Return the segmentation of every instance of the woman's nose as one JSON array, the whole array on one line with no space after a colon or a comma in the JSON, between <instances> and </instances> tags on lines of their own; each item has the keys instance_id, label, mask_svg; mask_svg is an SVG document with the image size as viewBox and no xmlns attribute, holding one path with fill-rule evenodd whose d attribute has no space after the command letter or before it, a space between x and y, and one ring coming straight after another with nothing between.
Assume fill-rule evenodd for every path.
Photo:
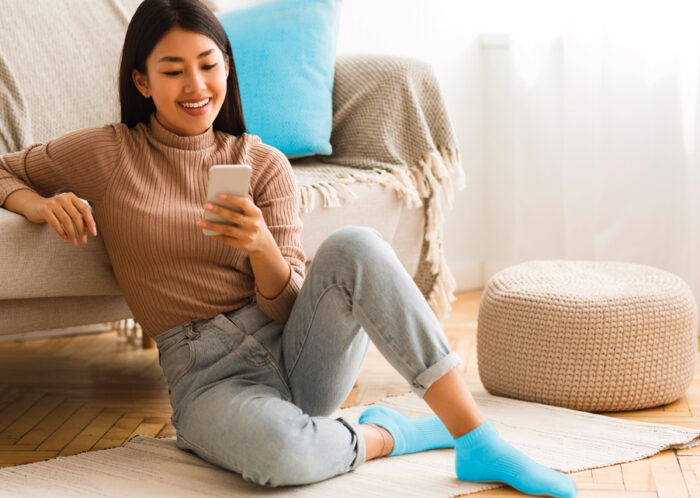
<instances>
[{"instance_id":1,"label":"woman's nose","mask_svg":"<svg viewBox=\"0 0 700 498\"><path fill-rule=\"evenodd\" d=\"M206 88L205 80L204 75L197 71L195 71L190 73L190 75L187 79L186 84L186 90L190 92L196 92L202 89Z\"/></svg>"}]
</instances>

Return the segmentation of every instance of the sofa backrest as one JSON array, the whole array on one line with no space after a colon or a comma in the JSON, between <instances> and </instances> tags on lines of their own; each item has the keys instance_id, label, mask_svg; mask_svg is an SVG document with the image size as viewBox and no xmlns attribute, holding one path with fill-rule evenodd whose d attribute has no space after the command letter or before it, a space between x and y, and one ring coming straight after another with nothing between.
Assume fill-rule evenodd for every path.
<instances>
[{"instance_id":1,"label":"sofa backrest","mask_svg":"<svg viewBox=\"0 0 700 498\"><path fill-rule=\"evenodd\" d=\"M33 143L42 142L73 130L89 126L97 126L120 120L117 81L121 51L128 22L142 0L12 0L3 3L3 11L0 17L0 124L0 154L22 149Z\"/></svg>"}]
</instances>

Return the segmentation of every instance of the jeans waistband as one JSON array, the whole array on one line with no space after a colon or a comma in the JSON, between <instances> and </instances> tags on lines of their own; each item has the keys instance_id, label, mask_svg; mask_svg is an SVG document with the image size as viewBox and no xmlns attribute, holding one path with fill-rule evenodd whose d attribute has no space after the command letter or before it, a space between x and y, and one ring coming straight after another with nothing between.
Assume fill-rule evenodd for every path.
<instances>
[{"instance_id":1,"label":"jeans waistband","mask_svg":"<svg viewBox=\"0 0 700 498\"><path fill-rule=\"evenodd\" d=\"M181 341L184 338L188 338L193 339L199 336L199 332L195 330L194 326L195 321L191 321L184 324L179 325L155 337L155 340L158 350L172 343Z\"/></svg>"},{"instance_id":2,"label":"jeans waistband","mask_svg":"<svg viewBox=\"0 0 700 498\"><path fill-rule=\"evenodd\" d=\"M199 336L199 326L204 323L216 318L216 316L208 319L196 319L176 326L158 335L154 339L159 349L171 343L180 341L184 337L192 339ZM255 297L251 298L251 302L239 308L224 312L227 317L231 318L235 317L237 313L249 307L256 302Z\"/></svg>"}]
</instances>

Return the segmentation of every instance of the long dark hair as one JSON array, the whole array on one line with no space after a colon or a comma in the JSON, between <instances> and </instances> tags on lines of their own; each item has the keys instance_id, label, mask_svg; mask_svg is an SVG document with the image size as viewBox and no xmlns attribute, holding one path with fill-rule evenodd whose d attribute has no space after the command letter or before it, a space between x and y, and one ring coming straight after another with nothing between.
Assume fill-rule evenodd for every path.
<instances>
[{"instance_id":1,"label":"long dark hair","mask_svg":"<svg viewBox=\"0 0 700 498\"><path fill-rule=\"evenodd\" d=\"M172 28L177 27L202 34L210 38L221 50L229 65L226 96L219 112L213 123L213 128L237 136L246 131L232 49L226 33L217 18L209 8L198 0L144 0L137 9L128 25L121 57L119 80L119 88L121 111L121 122L132 128L139 122L148 123L150 116L156 109L152 99L146 99L138 91L132 79L132 70L136 69L146 75L146 59L160 39Z\"/></svg>"}]
</instances>

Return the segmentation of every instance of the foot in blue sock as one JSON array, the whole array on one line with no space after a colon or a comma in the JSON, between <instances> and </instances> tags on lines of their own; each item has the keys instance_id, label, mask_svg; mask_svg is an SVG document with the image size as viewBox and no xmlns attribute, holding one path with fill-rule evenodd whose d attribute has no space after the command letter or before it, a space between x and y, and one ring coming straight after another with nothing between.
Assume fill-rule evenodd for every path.
<instances>
[{"instance_id":1,"label":"foot in blue sock","mask_svg":"<svg viewBox=\"0 0 700 498\"><path fill-rule=\"evenodd\" d=\"M455 438L456 470L459 479L480 482L503 482L525 493L533 495L542 495L566 498L574 497L577 493L576 485L568 475L549 468L534 461L502 439L489 419L474 429L461 437Z\"/></svg>"},{"instance_id":2,"label":"foot in blue sock","mask_svg":"<svg viewBox=\"0 0 700 498\"><path fill-rule=\"evenodd\" d=\"M382 405L372 405L363 411L359 419L359 423L375 424L384 428L390 433L394 441L394 446L389 456L418 452L436 448L454 447L455 440L437 416L417 418L408 417L397 411Z\"/></svg>"}]
</instances>

